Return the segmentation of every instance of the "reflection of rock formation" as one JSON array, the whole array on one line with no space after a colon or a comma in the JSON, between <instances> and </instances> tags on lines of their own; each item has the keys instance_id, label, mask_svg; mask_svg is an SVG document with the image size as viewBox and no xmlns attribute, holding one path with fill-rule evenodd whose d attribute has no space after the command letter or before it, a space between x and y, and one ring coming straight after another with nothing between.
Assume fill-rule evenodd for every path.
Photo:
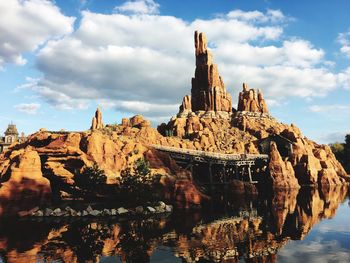
<instances>
[{"instance_id":1,"label":"reflection of rock formation","mask_svg":"<svg viewBox=\"0 0 350 263\"><path fill-rule=\"evenodd\" d=\"M344 186L342 187L334 186L328 189L323 189L323 191L318 191L316 188L310 191L306 191L302 188L297 201L298 205L296 209L295 214L298 223L297 235L295 238L299 239L303 239L308 233L314 225L318 223L325 218L329 219L334 216L339 205L346 197L348 188Z\"/></svg>"},{"instance_id":2,"label":"reflection of rock formation","mask_svg":"<svg viewBox=\"0 0 350 263\"><path fill-rule=\"evenodd\" d=\"M292 189L287 191L281 190L276 190L273 195L273 197L271 203L271 210L273 218L273 222L275 222L275 231L277 235L281 235L286 221L286 218L294 213L297 205L297 199L298 189Z\"/></svg>"},{"instance_id":3,"label":"reflection of rock formation","mask_svg":"<svg viewBox=\"0 0 350 263\"><path fill-rule=\"evenodd\" d=\"M214 262L237 262L243 259L247 262L276 262L277 251L286 244L290 238L295 239L303 239L314 225L324 218L330 218L334 216L337 208L347 195L347 188L334 188L319 190L302 189L288 192L276 191L270 199L258 200L259 206L249 208L249 205L239 205L246 210L238 210L235 214L214 220L206 218L194 218L193 213L175 215L174 220L162 219L129 220L120 223L104 220L95 221L95 219L80 221L68 221L59 223L52 221L42 221L0 222L0 261L17 262L40 259L46 261L60 260L64 262L76 262L95 261L100 255L109 256L117 255L124 262L149 262L151 256L159 246L173 246L174 254L185 262L196 262L200 260Z\"/></svg>"}]
</instances>

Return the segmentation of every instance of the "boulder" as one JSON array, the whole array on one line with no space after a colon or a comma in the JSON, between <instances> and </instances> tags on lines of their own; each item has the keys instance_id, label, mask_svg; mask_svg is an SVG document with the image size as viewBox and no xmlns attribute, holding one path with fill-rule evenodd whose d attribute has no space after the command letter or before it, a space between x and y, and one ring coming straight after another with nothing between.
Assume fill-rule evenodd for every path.
<instances>
[{"instance_id":1,"label":"boulder","mask_svg":"<svg viewBox=\"0 0 350 263\"><path fill-rule=\"evenodd\" d=\"M156 209L152 207L148 206L147 207L147 211L149 211L151 213L155 213L156 211Z\"/></svg>"},{"instance_id":2,"label":"boulder","mask_svg":"<svg viewBox=\"0 0 350 263\"><path fill-rule=\"evenodd\" d=\"M120 215L127 214L129 211L123 207L121 207L117 209L117 214Z\"/></svg>"},{"instance_id":3,"label":"boulder","mask_svg":"<svg viewBox=\"0 0 350 263\"><path fill-rule=\"evenodd\" d=\"M132 127L136 127L140 125L144 120L144 117L141 115L136 115L131 118L130 119L130 123Z\"/></svg>"}]
</instances>

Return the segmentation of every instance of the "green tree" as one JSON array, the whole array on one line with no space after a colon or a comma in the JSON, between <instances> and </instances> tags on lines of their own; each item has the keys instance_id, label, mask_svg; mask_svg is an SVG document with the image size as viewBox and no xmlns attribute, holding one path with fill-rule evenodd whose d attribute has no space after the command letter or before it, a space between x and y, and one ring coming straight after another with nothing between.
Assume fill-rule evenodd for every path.
<instances>
[{"instance_id":1,"label":"green tree","mask_svg":"<svg viewBox=\"0 0 350 263\"><path fill-rule=\"evenodd\" d=\"M344 167L349 174L350 172L350 134L347 134L345 137L344 151L343 156L343 163Z\"/></svg>"},{"instance_id":2,"label":"green tree","mask_svg":"<svg viewBox=\"0 0 350 263\"><path fill-rule=\"evenodd\" d=\"M83 190L88 190L86 191L92 192L97 191L96 186L100 186L106 184L107 176L106 178L105 172L101 169L99 167L95 162L92 167L85 167L81 173L78 173L74 175L73 179L76 185L77 186Z\"/></svg>"},{"instance_id":3,"label":"green tree","mask_svg":"<svg viewBox=\"0 0 350 263\"><path fill-rule=\"evenodd\" d=\"M335 155L338 161L340 161L342 164L344 160L344 144L340 143L332 143L334 144L330 144L331 149L332 151Z\"/></svg>"},{"instance_id":4,"label":"green tree","mask_svg":"<svg viewBox=\"0 0 350 263\"><path fill-rule=\"evenodd\" d=\"M330 144L330 146L338 161L340 161L347 173L350 173L350 134L347 134L345 137L345 143L336 143Z\"/></svg>"},{"instance_id":5,"label":"green tree","mask_svg":"<svg viewBox=\"0 0 350 263\"><path fill-rule=\"evenodd\" d=\"M350 148L350 134L347 134L345 137L345 145L349 150Z\"/></svg>"},{"instance_id":6,"label":"green tree","mask_svg":"<svg viewBox=\"0 0 350 263\"><path fill-rule=\"evenodd\" d=\"M129 203L132 202L136 204L144 203L148 201L153 201L155 198L155 187L159 186L159 175L152 175L149 167L149 163L142 158L139 158L134 164L133 169L127 168L121 172L121 177L119 183L119 190L121 197L127 199Z\"/></svg>"}]
</instances>

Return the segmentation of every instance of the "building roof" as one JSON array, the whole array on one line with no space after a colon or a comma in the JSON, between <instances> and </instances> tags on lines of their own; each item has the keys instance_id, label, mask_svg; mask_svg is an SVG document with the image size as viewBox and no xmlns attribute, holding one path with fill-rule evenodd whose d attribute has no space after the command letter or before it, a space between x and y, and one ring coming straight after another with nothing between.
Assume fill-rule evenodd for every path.
<instances>
[{"instance_id":1,"label":"building roof","mask_svg":"<svg viewBox=\"0 0 350 263\"><path fill-rule=\"evenodd\" d=\"M18 136L19 134L15 124L9 124L8 127L5 132L5 135L16 135Z\"/></svg>"}]
</instances>

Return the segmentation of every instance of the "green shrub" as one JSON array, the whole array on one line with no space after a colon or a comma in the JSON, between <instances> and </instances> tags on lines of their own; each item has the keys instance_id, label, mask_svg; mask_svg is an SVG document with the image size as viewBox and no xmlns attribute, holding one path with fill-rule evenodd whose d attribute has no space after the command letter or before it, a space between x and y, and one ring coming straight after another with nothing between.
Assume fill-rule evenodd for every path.
<instances>
[{"instance_id":1,"label":"green shrub","mask_svg":"<svg viewBox=\"0 0 350 263\"><path fill-rule=\"evenodd\" d=\"M148 162L141 158L135 162L133 170L129 168L126 169L121 172L121 177L119 183L119 191L122 198L126 198L130 202L138 203L142 203L155 200L156 194L155 188L159 185L159 175L151 175L151 173Z\"/></svg>"},{"instance_id":2,"label":"green shrub","mask_svg":"<svg viewBox=\"0 0 350 263\"><path fill-rule=\"evenodd\" d=\"M344 167L348 174L349 172L350 174L350 134L347 134L345 137L345 143L334 143L329 145L331 148L336 157L341 163Z\"/></svg>"},{"instance_id":3,"label":"green shrub","mask_svg":"<svg viewBox=\"0 0 350 263\"><path fill-rule=\"evenodd\" d=\"M102 185L105 185L106 183L107 178L104 171L98 167L98 166L95 162L94 165L90 167L85 167L81 173L78 173L74 175L73 179L76 185L77 186L83 190L86 190L92 192L98 189L95 188Z\"/></svg>"}]
</instances>

